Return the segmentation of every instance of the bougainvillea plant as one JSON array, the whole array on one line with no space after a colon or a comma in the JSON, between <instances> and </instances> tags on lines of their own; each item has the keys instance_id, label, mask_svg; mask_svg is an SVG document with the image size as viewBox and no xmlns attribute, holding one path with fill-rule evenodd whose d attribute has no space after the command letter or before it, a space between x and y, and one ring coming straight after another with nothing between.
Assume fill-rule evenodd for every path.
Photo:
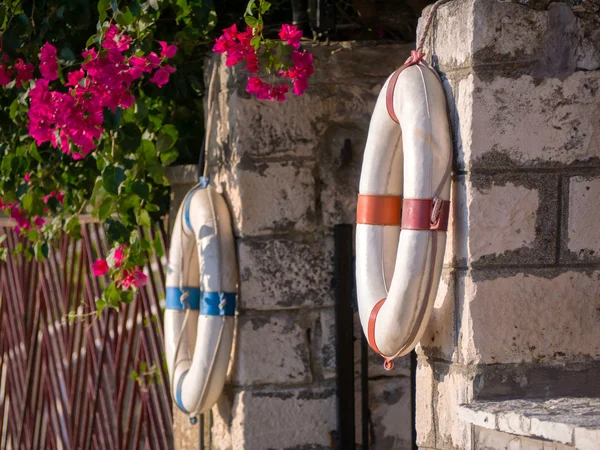
<instances>
[{"instance_id":1,"label":"bougainvillea plant","mask_svg":"<svg viewBox=\"0 0 600 450\"><path fill-rule=\"evenodd\" d=\"M147 276L143 270L153 249L162 256L161 241L151 239L148 229L168 211L168 183L163 168L177 159L182 124L191 123L190 116L202 118L200 96L190 96L190 91L199 89L202 66L197 57L205 54L210 44L209 32L215 24L215 14L210 2L197 0L129 2L112 0L65 2L48 0L40 3L10 0L0 4L0 210L16 222L15 230L22 238L15 252L40 259L48 257L50 245L63 233L79 239L81 235L80 216L87 213L103 223L106 237L112 247L106 259L94 261L92 269L95 276L108 275L109 282L104 284L103 295L97 302L97 312L133 300L136 289L146 284ZM8 249L2 245L4 234L0 239L0 259L8 258ZM195 103L179 101L179 97L196 97ZM197 142L197 137L188 132L189 140ZM186 65L187 61L196 61L196 67Z\"/></svg>"},{"instance_id":2,"label":"bougainvillea plant","mask_svg":"<svg viewBox=\"0 0 600 450\"><path fill-rule=\"evenodd\" d=\"M264 33L264 25L263 16L271 7L271 3L265 0L250 0L245 13L245 19L246 27L244 31L239 31L236 24L223 30L223 35L218 38L213 48L215 52L226 55L226 65L231 66L241 63L245 63L245 69L252 74L258 74L261 70L274 81L267 83L257 75L249 76L246 91L260 100L285 101L289 88L288 82L292 82L292 92L297 95L302 95L308 86L308 78L314 73L313 56L305 50L300 51L300 41L304 33L294 25L282 24L279 34L279 40L265 38Z\"/></svg>"},{"instance_id":3,"label":"bougainvillea plant","mask_svg":"<svg viewBox=\"0 0 600 450\"><path fill-rule=\"evenodd\" d=\"M169 188L163 168L175 161L196 162L203 133L202 78L203 58L210 49L227 54L227 66L243 62L250 73L247 90L258 98L283 101L291 83L293 93L301 96L313 71L313 56L299 48L302 32L292 25L283 24L278 39L266 38L263 16L272 6L266 0L249 0L245 15L245 31L231 25L215 43L211 33L217 22L213 0L80 0L76 2L9 0L0 2L0 211L14 220L21 241L13 252L41 260L49 255L50 246L64 233L80 240L82 215L90 215L102 223L110 248L106 258L93 261L92 272L102 277L103 295L97 302L97 311L131 302L137 289L147 283L146 267L150 251L162 257L160 238L151 239L149 229L169 211ZM4 234L0 238L0 260L9 257Z\"/></svg>"}]
</instances>

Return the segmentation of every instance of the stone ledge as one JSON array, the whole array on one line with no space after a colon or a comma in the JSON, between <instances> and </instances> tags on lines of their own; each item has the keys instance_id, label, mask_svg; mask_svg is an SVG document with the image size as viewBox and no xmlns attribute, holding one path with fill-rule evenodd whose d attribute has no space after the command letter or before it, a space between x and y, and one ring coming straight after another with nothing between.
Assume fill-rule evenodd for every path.
<instances>
[{"instance_id":1,"label":"stone ledge","mask_svg":"<svg viewBox=\"0 0 600 450\"><path fill-rule=\"evenodd\" d=\"M581 398L563 397L546 400L519 400L493 401L479 401L469 404L460 405L457 411L459 419L477 426L512 434L523 436L535 437L570 445L574 445L578 450L591 450L600 448L600 398Z\"/></svg>"},{"instance_id":2,"label":"stone ledge","mask_svg":"<svg viewBox=\"0 0 600 450\"><path fill-rule=\"evenodd\" d=\"M199 179L199 166L196 164L190 164L186 165L182 165L170 166L165 168L165 175L169 181L171 185L194 184L198 183Z\"/></svg>"}]
</instances>

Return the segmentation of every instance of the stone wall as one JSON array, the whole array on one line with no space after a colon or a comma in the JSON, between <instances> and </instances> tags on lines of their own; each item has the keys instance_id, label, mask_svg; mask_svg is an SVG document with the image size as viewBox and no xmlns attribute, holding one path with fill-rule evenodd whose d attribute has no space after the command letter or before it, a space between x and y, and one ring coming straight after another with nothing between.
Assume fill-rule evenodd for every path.
<instances>
[{"instance_id":1,"label":"stone wall","mask_svg":"<svg viewBox=\"0 0 600 450\"><path fill-rule=\"evenodd\" d=\"M451 107L455 146L452 219L444 276L431 322L420 347L417 386L417 429L420 448L451 449L508 448L568 448L482 429L457 419L457 405L479 399L523 398L598 395L600 344L600 211L600 21L598 1L552 3L544 1L455 0L439 8L426 48L443 77Z\"/></svg>"},{"instance_id":2,"label":"stone wall","mask_svg":"<svg viewBox=\"0 0 600 450\"><path fill-rule=\"evenodd\" d=\"M245 92L245 73L225 67L224 59L216 57L209 62L206 73L207 86L214 72L218 91L208 104L209 113L214 114L210 154L212 183L224 194L230 206L237 240L240 272L240 296L234 354L225 393L212 411L211 446L213 450L327 449L336 447L336 427L335 332L333 276L333 225L341 223L354 223L356 198L362 157L370 116L380 89L387 76L408 56L410 45L348 44L313 47L317 69L309 89L302 98L291 95L283 104L257 101ZM408 361L401 361L393 372L384 372L380 358L370 355L371 450L400 450L410 448L411 430L410 403L410 377ZM357 340L356 353L357 407L359 399L359 344ZM192 434L192 442L186 445L178 441L179 448L197 448L197 434ZM178 437L190 432L178 419ZM355 336L359 336L360 326L356 324Z\"/></svg>"}]
</instances>

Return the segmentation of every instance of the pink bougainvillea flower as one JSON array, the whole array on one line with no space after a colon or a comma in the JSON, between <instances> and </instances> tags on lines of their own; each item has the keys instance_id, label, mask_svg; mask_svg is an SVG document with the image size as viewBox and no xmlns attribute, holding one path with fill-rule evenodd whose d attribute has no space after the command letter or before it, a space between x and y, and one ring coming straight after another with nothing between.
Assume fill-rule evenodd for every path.
<instances>
[{"instance_id":1,"label":"pink bougainvillea flower","mask_svg":"<svg viewBox=\"0 0 600 450\"><path fill-rule=\"evenodd\" d=\"M133 276L131 272L127 270L125 270L117 281L117 284L123 289L129 289L131 286L134 280Z\"/></svg>"},{"instance_id":2,"label":"pink bougainvillea flower","mask_svg":"<svg viewBox=\"0 0 600 450\"><path fill-rule=\"evenodd\" d=\"M115 49L120 52L128 50L130 46L131 41L131 37L125 34L120 35L117 25L111 24L105 33L104 39L102 43L102 47L108 49Z\"/></svg>"},{"instance_id":3,"label":"pink bougainvillea flower","mask_svg":"<svg viewBox=\"0 0 600 450\"><path fill-rule=\"evenodd\" d=\"M157 68L160 64L162 62L160 57L154 52L152 52L147 55L146 59L149 64L150 62L150 64L152 68Z\"/></svg>"},{"instance_id":4,"label":"pink bougainvillea flower","mask_svg":"<svg viewBox=\"0 0 600 450\"><path fill-rule=\"evenodd\" d=\"M26 173L24 177L24 181L28 183L30 182L30 178L31 178L29 173Z\"/></svg>"},{"instance_id":5,"label":"pink bougainvillea flower","mask_svg":"<svg viewBox=\"0 0 600 450\"><path fill-rule=\"evenodd\" d=\"M44 79L51 81L58 79L58 65L56 49L54 46L47 42L41 47L40 58L40 71Z\"/></svg>"},{"instance_id":6,"label":"pink bougainvillea flower","mask_svg":"<svg viewBox=\"0 0 600 450\"><path fill-rule=\"evenodd\" d=\"M308 86L307 78L314 73L313 58L312 54L305 52L294 51L291 55L291 58L295 65L286 71L281 71L280 74L285 77L291 78L293 82L293 93L297 95L302 95Z\"/></svg>"},{"instance_id":7,"label":"pink bougainvillea flower","mask_svg":"<svg viewBox=\"0 0 600 450\"><path fill-rule=\"evenodd\" d=\"M63 192L59 191L52 191L51 193L43 197L43 201L47 204L51 197L52 198L56 198L58 202L58 203L63 204L65 195Z\"/></svg>"},{"instance_id":8,"label":"pink bougainvillea flower","mask_svg":"<svg viewBox=\"0 0 600 450\"><path fill-rule=\"evenodd\" d=\"M34 224L39 228L40 228L45 224L45 220L44 219L39 217L40 216L35 216L33 220Z\"/></svg>"},{"instance_id":9,"label":"pink bougainvillea flower","mask_svg":"<svg viewBox=\"0 0 600 450\"><path fill-rule=\"evenodd\" d=\"M137 288L138 287L146 286L148 278L143 272L136 268L136 269L133 273L133 286Z\"/></svg>"},{"instance_id":10,"label":"pink bougainvillea flower","mask_svg":"<svg viewBox=\"0 0 600 450\"><path fill-rule=\"evenodd\" d=\"M169 59L174 57L178 49L179 48L175 45L170 45L166 43L168 42L162 41L158 41L161 47L161 56Z\"/></svg>"},{"instance_id":11,"label":"pink bougainvillea flower","mask_svg":"<svg viewBox=\"0 0 600 450\"><path fill-rule=\"evenodd\" d=\"M249 77L246 91L260 100L268 100L272 101L276 100L280 102L286 99L285 95L288 91L288 85L271 85L262 81L257 77Z\"/></svg>"},{"instance_id":12,"label":"pink bougainvillea flower","mask_svg":"<svg viewBox=\"0 0 600 450\"><path fill-rule=\"evenodd\" d=\"M10 83L11 79L12 71L8 69L3 65L5 64L0 64L0 86L4 86Z\"/></svg>"},{"instance_id":13,"label":"pink bougainvillea flower","mask_svg":"<svg viewBox=\"0 0 600 450\"><path fill-rule=\"evenodd\" d=\"M217 39L212 51L222 54L227 53L226 66L232 66L246 59L248 71L254 72L258 72L258 62L254 48L250 44L253 34L253 29L250 27L246 27L246 31L239 33L235 24L223 30L223 35Z\"/></svg>"},{"instance_id":14,"label":"pink bougainvillea flower","mask_svg":"<svg viewBox=\"0 0 600 450\"><path fill-rule=\"evenodd\" d=\"M254 52L248 52L245 57L246 61L246 65L245 67L249 72L253 73L257 73L259 70L259 62L257 54Z\"/></svg>"},{"instance_id":15,"label":"pink bougainvillea flower","mask_svg":"<svg viewBox=\"0 0 600 450\"><path fill-rule=\"evenodd\" d=\"M71 86L75 87L79 86L81 82L85 77L85 72L81 69L79 69L79 70L71 72L67 75L68 81L65 86ZM82 85L80 86L85 86L85 81Z\"/></svg>"},{"instance_id":16,"label":"pink bougainvillea flower","mask_svg":"<svg viewBox=\"0 0 600 450\"><path fill-rule=\"evenodd\" d=\"M300 40L304 33L295 26L287 24L283 24L279 33L281 40L285 41L294 48L297 49L300 47Z\"/></svg>"},{"instance_id":17,"label":"pink bougainvillea flower","mask_svg":"<svg viewBox=\"0 0 600 450\"><path fill-rule=\"evenodd\" d=\"M32 79L33 75L34 65L29 63L25 63L21 58L18 58L15 63L14 67L17 71L16 80L15 86L18 88L22 87L22 84Z\"/></svg>"},{"instance_id":18,"label":"pink bougainvillea flower","mask_svg":"<svg viewBox=\"0 0 600 450\"><path fill-rule=\"evenodd\" d=\"M150 81L156 84L160 88L168 82L170 74L175 72L176 70L174 67L167 65L159 68L154 74Z\"/></svg>"},{"instance_id":19,"label":"pink bougainvillea flower","mask_svg":"<svg viewBox=\"0 0 600 450\"><path fill-rule=\"evenodd\" d=\"M289 88L287 84L282 84L284 85L273 86L270 93L270 99L271 101L276 100L279 102L285 101L286 99L285 95L288 91L288 87Z\"/></svg>"},{"instance_id":20,"label":"pink bougainvillea flower","mask_svg":"<svg viewBox=\"0 0 600 450\"><path fill-rule=\"evenodd\" d=\"M116 267L121 267L125 257L124 253L126 246L125 244L121 244L117 249L114 254L114 259Z\"/></svg>"},{"instance_id":21,"label":"pink bougainvillea flower","mask_svg":"<svg viewBox=\"0 0 600 450\"><path fill-rule=\"evenodd\" d=\"M232 26L223 30L223 35L216 39L216 44L212 47L214 52L222 54L226 52L231 48L236 45L236 43L238 32L236 24L233 24Z\"/></svg>"},{"instance_id":22,"label":"pink bougainvillea flower","mask_svg":"<svg viewBox=\"0 0 600 450\"><path fill-rule=\"evenodd\" d=\"M9 207L11 208L10 213L10 217L18 223L16 229L19 234L22 230L29 230L31 227L31 225L25 214L25 210L22 209L13 204Z\"/></svg>"},{"instance_id":23,"label":"pink bougainvillea flower","mask_svg":"<svg viewBox=\"0 0 600 450\"><path fill-rule=\"evenodd\" d=\"M248 93L255 96L259 99L268 99L268 84L264 83L259 77L249 77L246 89Z\"/></svg>"},{"instance_id":24,"label":"pink bougainvillea flower","mask_svg":"<svg viewBox=\"0 0 600 450\"><path fill-rule=\"evenodd\" d=\"M118 280L118 284L124 289L128 289L133 286L135 288L141 287L147 285L147 277L137 266L134 271L125 270L122 274L121 278Z\"/></svg>"},{"instance_id":25,"label":"pink bougainvillea flower","mask_svg":"<svg viewBox=\"0 0 600 450\"><path fill-rule=\"evenodd\" d=\"M99 259L94 262L92 266L93 274L95 276L99 276L103 275L107 272L109 268L107 263L106 260Z\"/></svg>"}]
</instances>

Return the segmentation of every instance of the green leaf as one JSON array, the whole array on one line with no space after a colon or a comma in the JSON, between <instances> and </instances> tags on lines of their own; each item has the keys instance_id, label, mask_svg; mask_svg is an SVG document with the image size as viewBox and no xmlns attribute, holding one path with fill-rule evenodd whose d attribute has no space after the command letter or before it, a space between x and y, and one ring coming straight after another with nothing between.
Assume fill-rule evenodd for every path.
<instances>
[{"instance_id":1,"label":"green leaf","mask_svg":"<svg viewBox=\"0 0 600 450\"><path fill-rule=\"evenodd\" d=\"M134 17L134 16L129 7L125 7L127 8L114 16L118 24L122 26L128 26L133 23Z\"/></svg>"},{"instance_id":2,"label":"green leaf","mask_svg":"<svg viewBox=\"0 0 600 450\"><path fill-rule=\"evenodd\" d=\"M140 181L135 181L132 186L132 190L135 194L139 195L139 197L146 201L149 199L150 189L149 185L147 183Z\"/></svg>"},{"instance_id":3,"label":"green leaf","mask_svg":"<svg viewBox=\"0 0 600 450\"><path fill-rule=\"evenodd\" d=\"M138 220L139 224L143 227L150 228L151 226L151 222L150 217L148 213L149 212L144 209L142 209L139 214Z\"/></svg>"},{"instance_id":4,"label":"green leaf","mask_svg":"<svg viewBox=\"0 0 600 450\"><path fill-rule=\"evenodd\" d=\"M65 223L64 228L65 231L68 235L77 239L81 239L81 225L76 214L68 218Z\"/></svg>"},{"instance_id":5,"label":"green leaf","mask_svg":"<svg viewBox=\"0 0 600 450\"><path fill-rule=\"evenodd\" d=\"M261 5L260 12L261 14L265 14L271 7L271 3L264 1Z\"/></svg>"},{"instance_id":6,"label":"green leaf","mask_svg":"<svg viewBox=\"0 0 600 450\"><path fill-rule=\"evenodd\" d=\"M7 239L8 235L6 234L2 234L4 235L0 235L0 244L4 242Z\"/></svg>"},{"instance_id":7,"label":"green leaf","mask_svg":"<svg viewBox=\"0 0 600 450\"><path fill-rule=\"evenodd\" d=\"M48 257L49 249L48 244L42 241L38 241L34 243L33 250L33 255L36 259L41 260L42 260ZM27 249L30 250L32 249Z\"/></svg>"},{"instance_id":8,"label":"green leaf","mask_svg":"<svg viewBox=\"0 0 600 450\"><path fill-rule=\"evenodd\" d=\"M150 163L156 161L157 156L157 152L155 146L151 141L147 140L142 140L141 145L138 151L138 155L144 163Z\"/></svg>"},{"instance_id":9,"label":"green leaf","mask_svg":"<svg viewBox=\"0 0 600 450\"><path fill-rule=\"evenodd\" d=\"M98 317L100 314L101 316L101 314L107 305L106 301L103 299L97 299L96 302L96 308Z\"/></svg>"},{"instance_id":10,"label":"green leaf","mask_svg":"<svg viewBox=\"0 0 600 450\"><path fill-rule=\"evenodd\" d=\"M131 195L125 196L121 195L119 200L119 211L124 214L129 210L140 206L141 198L136 194L132 193Z\"/></svg>"},{"instance_id":11,"label":"green leaf","mask_svg":"<svg viewBox=\"0 0 600 450\"><path fill-rule=\"evenodd\" d=\"M41 163L45 163L44 158L43 160L38 150L38 148L35 142L35 141L30 144L29 149L29 153L33 159L34 158L37 161Z\"/></svg>"},{"instance_id":12,"label":"green leaf","mask_svg":"<svg viewBox=\"0 0 600 450\"><path fill-rule=\"evenodd\" d=\"M106 19L107 15L106 11L110 5L111 1L109 0L99 0L97 5L99 16L99 22L102 23Z\"/></svg>"},{"instance_id":13,"label":"green leaf","mask_svg":"<svg viewBox=\"0 0 600 450\"><path fill-rule=\"evenodd\" d=\"M119 12L118 5L118 1L116 0L110 0L111 9L116 13Z\"/></svg>"},{"instance_id":14,"label":"green leaf","mask_svg":"<svg viewBox=\"0 0 600 450\"><path fill-rule=\"evenodd\" d=\"M150 212L156 212L160 211L160 207L158 205L152 204L147 204L145 207L146 210Z\"/></svg>"},{"instance_id":15,"label":"green leaf","mask_svg":"<svg viewBox=\"0 0 600 450\"><path fill-rule=\"evenodd\" d=\"M119 220L111 217L106 220L105 225L107 235L111 243L115 242L124 243L129 240L129 231L125 225Z\"/></svg>"},{"instance_id":16,"label":"green leaf","mask_svg":"<svg viewBox=\"0 0 600 450\"><path fill-rule=\"evenodd\" d=\"M105 301L107 306L116 307L120 302L120 294L115 281L114 281L103 291L103 297Z\"/></svg>"},{"instance_id":17,"label":"green leaf","mask_svg":"<svg viewBox=\"0 0 600 450\"><path fill-rule=\"evenodd\" d=\"M162 258L164 255L164 251L162 243L160 236L157 235L154 240L152 244L158 258Z\"/></svg>"},{"instance_id":18,"label":"green leaf","mask_svg":"<svg viewBox=\"0 0 600 450\"><path fill-rule=\"evenodd\" d=\"M162 152L160 156L161 162L166 166L171 164L176 161L179 154L179 153L176 149L174 149L164 152Z\"/></svg>"},{"instance_id":19,"label":"green leaf","mask_svg":"<svg viewBox=\"0 0 600 450\"><path fill-rule=\"evenodd\" d=\"M141 14L141 8L140 4L138 0L136 0L130 4L129 8L131 12L135 18L139 18Z\"/></svg>"},{"instance_id":20,"label":"green leaf","mask_svg":"<svg viewBox=\"0 0 600 450\"><path fill-rule=\"evenodd\" d=\"M8 255L9 253L7 248L3 248L1 249L0 250L0 260L4 261L5 262L7 261Z\"/></svg>"},{"instance_id":21,"label":"green leaf","mask_svg":"<svg viewBox=\"0 0 600 450\"><path fill-rule=\"evenodd\" d=\"M31 212L32 211L34 198L32 194L31 193L27 193L21 200L22 205L25 210L29 212Z\"/></svg>"},{"instance_id":22,"label":"green leaf","mask_svg":"<svg viewBox=\"0 0 600 450\"><path fill-rule=\"evenodd\" d=\"M135 103L134 110L136 119L140 121L144 119L148 114L148 108L144 100L140 98L138 98Z\"/></svg>"},{"instance_id":23,"label":"green leaf","mask_svg":"<svg viewBox=\"0 0 600 450\"><path fill-rule=\"evenodd\" d=\"M251 27L253 28L257 26L259 22L259 20L251 16L245 16L244 19L246 24Z\"/></svg>"},{"instance_id":24,"label":"green leaf","mask_svg":"<svg viewBox=\"0 0 600 450\"><path fill-rule=\"evenodd\" d=\"M256 2L256 0L250 0L247 5L245 12L245 15L249 15L250 17L253 13L253 10L257 9L255 4Z\"/></svg>"},{"instance_id":25,"label":"green leaf","mask_svg":"<svg viewBox=\"0 0 600 450\"><path fill-rule=\"evenodd\" d=\"M130 378L132 381L136 381L137 380L139 376L138 372L134 370L130 374Z\"/></svg>"},{"instance_id":26,"label":"green leaf","mask_svg":"<svg viewBox=\"0 0 600 450\"><path fill-rule=\"evenodd\" d=\"M178 139L178 133L177 128L173 125L169 124L162 127L157 137L156 148L158 152L162 152L169 149L174 146Z\"/></svg>"},{"instance_id":27,"label":"green leaf","mask_svg":"<svg viewBox=\"0 0 600 450\"><path fill-rule=\"evenodd\" d=\"M140 130L138 126L133 123L128 123L119 129L118 138L117 140L119 144L124 150L132 152L136 150L140 146L142 135Z\"/></svg>"},{"instance_id":28,"label":"green leaf","mask_svg":"<svg viewBox=\"0 0 600 450\"><path fill-rule=\"evenodd\" d=\"M250 44L256 50L258 50L261 40L261 38L259 34L251 39Z\"/></svg>"},{"instance_id":29,"label":"green leaf","mask_svg":"<svg viewBox=\"0 0 600 450\"><path fill-rule=\"evenodd\" d=\"M103 113L103 117L104 121L103 124L105 128L110 129L117 130L119 127L121 121L122 113L120 106L114 113L109 109L105 108Z\"/></svg>"},{"instance_id":30,"label":"green leaf","mask_svg":"<svg viewBox=\"0 0 600 450\"><path fill-rule=\"evenodd\" d=\"M11 119L11 120L15 121L16 118L19 111L19 103L18 99L15 99L11 104L9 110L9 115Z\"/></svg>"},{"instance_id":31,"label":"green leaf","mask_svg":"<svg viewBox=\"0 0 600 450\"><path fill-rule=\"evenodd\" d=\"M37 241L38 237L39 239L39 234L37 230L35 229L30 229L27 234L29 240L33 242Z\"/></svg>"},{"instance_id":32,"label":"green leaf","mask_svg":"<svg viewBox=\"0 0 600 450\"><path fill-rule=\"evenodd\" d=\"M102 202L99 208L98 209L98 217L100 221L103 221L111 215L113 211L114 207L114 199L109 196L107 196Z\"/></svg>"},{"instance_id":33,"label":"green leaf","mask_svg":"<svg viewBox=\"0 0 600 450\"><path fill-rule=\"evenodd\" d=\"M121 290L120 293L120 301L127 304L131 303L134 299L134 292L131 290Z\"/></svg>"},{"instance_id":34,"label":"green leaf","mask_svg":"<svg viewBox=\"0 0 600 450\"><path fill-rule=\"evenodd\" d=\"M104 189L109 193L114 195L118 195L120 185L125 181L125 172L123 168L116 166L107 166L102 173L103 185Z\"/></svg>"},{"instance_id":35,"label":"green leaf","mask_svg":"<svg viewBox=\"0 0 600 450\"><path fill-rule=\"evenodd\" d=\"M190 13L190 7L187 0L176 0L176 4L178 8L176 19L178 21L181 19L186 18Z\"/></svg>"},{"instance_id":36,"label":"green leaf","mask_svg":"<svg viewBox=\"0 0 600 450\"><path fill-rule=\"evenodd\" d=\"M59 55L61 60L72 62L70 61L75 61L76 58L74 53L71 48L67 47L63 47Z\"/></svg>"}]
</instances>

